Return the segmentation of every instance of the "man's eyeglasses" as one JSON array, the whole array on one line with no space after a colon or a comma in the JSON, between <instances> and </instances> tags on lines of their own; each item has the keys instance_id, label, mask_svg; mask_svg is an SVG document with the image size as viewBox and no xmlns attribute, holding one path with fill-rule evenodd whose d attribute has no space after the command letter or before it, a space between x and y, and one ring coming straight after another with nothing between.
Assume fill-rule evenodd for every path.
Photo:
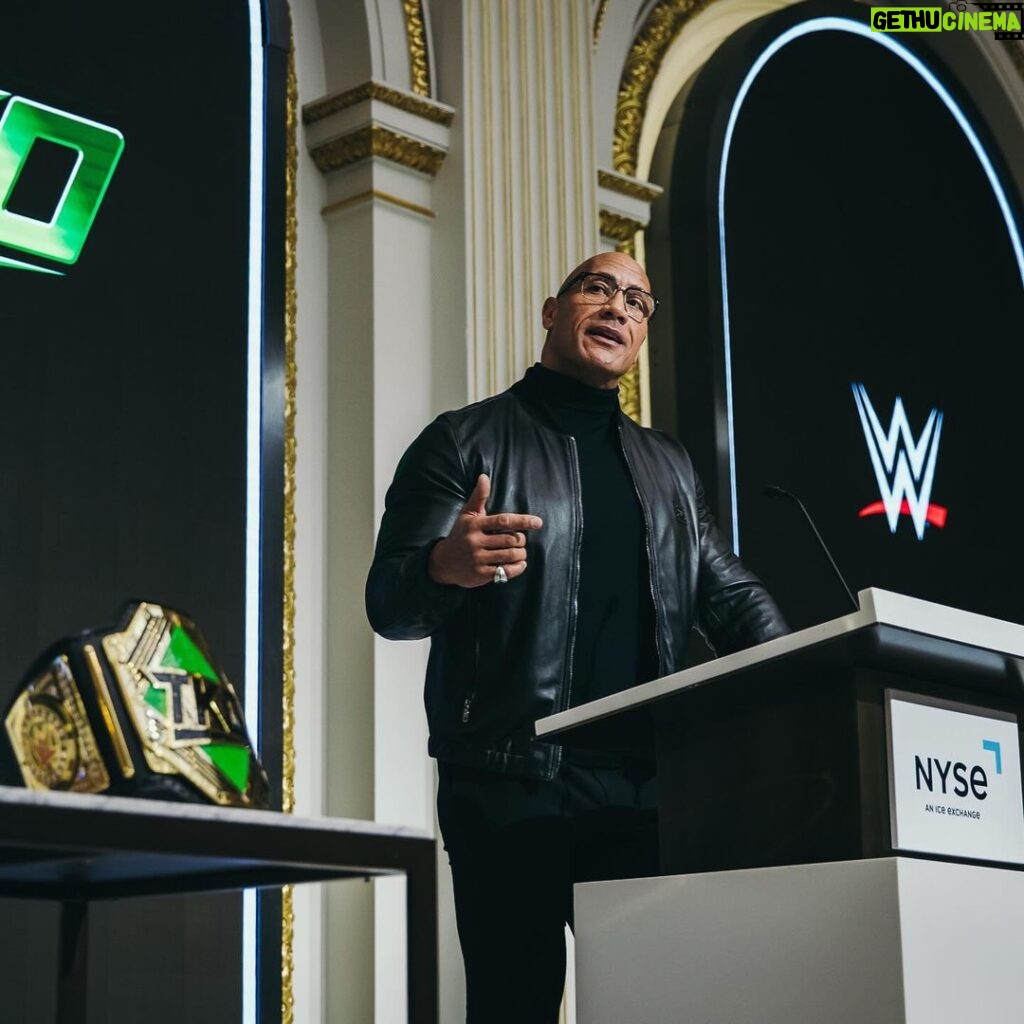
<instances>
[{"instance_id":1,"label":"man's eyeglasses","mask_svg":"<svg viewBox=\"0 0 1024 1024\"><path fill-rule=\"evenodd\" d=\"M652 294L636 286L619 286L615 279L608 275L590 272L583 272L570 278L555 296L562 296L575 288L583 301L590 304L601 305L611 302L620 290L623 294L625 311L633 321L642 322L651 318L657 309L658 301Z\"/></svg>"}]
</instances>

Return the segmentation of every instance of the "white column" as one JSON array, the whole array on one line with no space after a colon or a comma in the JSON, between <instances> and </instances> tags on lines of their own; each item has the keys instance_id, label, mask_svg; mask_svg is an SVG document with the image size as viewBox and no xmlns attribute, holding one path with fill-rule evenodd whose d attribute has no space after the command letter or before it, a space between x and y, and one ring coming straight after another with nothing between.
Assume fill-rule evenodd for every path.
<instances>
[{"instance_id":1,"label":"white column","mask_svg":"<svg viewBox=\"0 0 1024 1024\"><path fill-rule=\"evenodd\" d=\"M446 153L451 109L379 83L371 82L305 107L306 142L326 181L327 270L329 285L326 383L328 408L326 569L327 587L326 812L433 829L433 775L427 755L422 692L427 644L392 643L373 636L364 613L363 590L387 489L402 451L433 416L432 245L432 180ZM332 886L327 900L327 1020L356 1020L392 1024L406 1021L404 881L380 880L372 886Z\"/></svg>"},{"instance_id":2,"label":"white column","mask_svg":"<svg viewBox=\"0 0 1024 1024\"><path fill-rule=\"evenodd\" d=\"M509 385L538 357L541 343L540 307L570 269L598 248L596 180L591 89L591 33L589 0L526 0L515 3L495 3L491 0L465 0L463 7L463 73L461 109L464 113L467 274L468 373L471 400L487 397Z\"/></svg>"}]
</instances>

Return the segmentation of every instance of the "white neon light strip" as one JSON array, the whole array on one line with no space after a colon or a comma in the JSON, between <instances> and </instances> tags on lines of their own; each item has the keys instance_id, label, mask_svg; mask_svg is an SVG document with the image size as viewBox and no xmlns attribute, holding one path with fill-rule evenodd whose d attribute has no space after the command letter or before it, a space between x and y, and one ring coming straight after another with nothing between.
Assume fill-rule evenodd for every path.
<instances>
[{"instance_id":1,"label":"white neon light strip","mask_svg":"<svg viewBox=\"0 0 1024 1024\"><path fill-rule=\"evenodd\" d=\"M249 218L249 281L247 375L245 590L245 659L244 668L245 718L252 742L258 744L260 721L260 560L262 469L261 462L262 352L264 146L264 65L261 0L249 0L250 44L250 147ZM243 891L242 950L242 1024L257 1024L257 902L255 889Z\"/></svg>"},{"instance_id":2,"label":"white neon light strip","mask_svg":"<svg viewBox=\"0 0 1024 1024\"><path fill-rule=\"evenodd\" d=\"M821 31L839 31L858 35L887 48L917 72L941 99L968 140L988 179L1004 219L1018 265L1018 269L1024 285L1024 247L1011 213L1009 203L991 161L965 115L942 84L920 59L886 33L873 32L864 24L840 17L823 17L809 20L789 29L774 40L762 53L750 68L735 98L725 133L719 180L718 205L720 259L721 263L730 487L734 550L739 554L739 534L732 391L731 346L725 242L725 184L729 152L736 122L743 103L755 79L770 59L790 42L805 35Z\"/></svg>"}]
</instances>

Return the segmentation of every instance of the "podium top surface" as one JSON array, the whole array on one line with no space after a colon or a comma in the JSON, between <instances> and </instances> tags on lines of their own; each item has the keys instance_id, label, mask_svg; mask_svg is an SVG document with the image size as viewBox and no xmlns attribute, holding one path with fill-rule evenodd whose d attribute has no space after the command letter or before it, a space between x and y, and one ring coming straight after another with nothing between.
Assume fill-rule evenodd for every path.
<instances>
[{"instance_id":1,"label":"podium top surface","mask_svg":"<svg viewBox=\"0 0 1024 1024\"><path fill-rule=\"evenodd\" d=\"M1024 626L878 589L866 589L859 592L859 611L619 692L536 721L537 738L557 740L572 729L572 743L583 740L584 727L639 709L655 702L749 670L820 653L865 632L873 633L880 649L920 658L943 659L953 666L1004 679L1012 674L1016 686L1024 679Z\"/></svg>"}]
</instances>

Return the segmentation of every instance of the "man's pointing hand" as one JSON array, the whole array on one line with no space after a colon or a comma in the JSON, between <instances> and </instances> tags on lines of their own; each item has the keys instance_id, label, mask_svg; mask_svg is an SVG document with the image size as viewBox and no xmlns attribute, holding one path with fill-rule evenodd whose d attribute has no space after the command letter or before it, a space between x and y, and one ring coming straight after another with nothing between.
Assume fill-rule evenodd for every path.
<instances>
[{"instance_id":1,"label":"man's pointing hand","mask_svg":"<svg viewBox=\"0 0 1024 1024\"><path fill-rule=\"evenodd\" d=\"M486 474L481 474L448 536L433 547L428 564L429 575L434 582L470 588L485 585L494 581L496 566L503 566L509 581L526 571L526 531L540 529L543 524L538 516L511 513L487 514L486 507L490 494L490 480Z\"/></svg>"}]
</instances>

